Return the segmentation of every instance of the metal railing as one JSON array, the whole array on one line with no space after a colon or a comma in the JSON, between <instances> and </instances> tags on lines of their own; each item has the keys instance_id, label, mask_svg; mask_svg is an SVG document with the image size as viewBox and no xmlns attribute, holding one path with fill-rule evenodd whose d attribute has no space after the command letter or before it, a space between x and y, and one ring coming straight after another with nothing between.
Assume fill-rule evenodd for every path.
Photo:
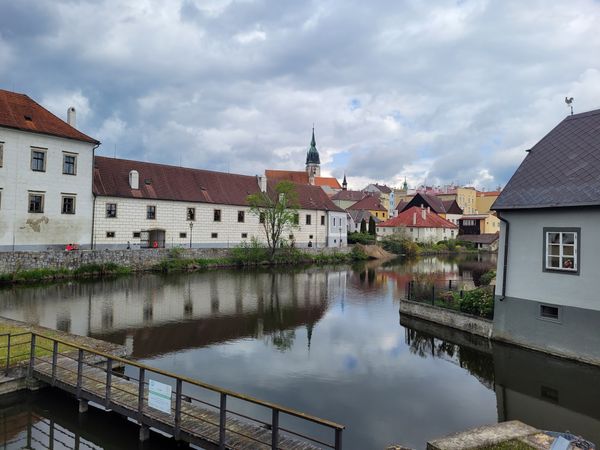
<instances>
[{"instance_id":1,"label":"metal railing","mask_svg":"<svg viewBox=\"0 0 600 450\"><path fill-rule=\"evenodd\" d=\"M227 436L237 435L241 438L254 441L278 450L282 437L287 436L323 447L338 450L342 449L342 434L345 427L334 422L220 387L143 364L56 337L31 331L7 336L7 346L0 345L0 349L6 348L6 370L11 366L11 361L29 356L27 367L29 376L66 389L58 374L59 369L65 378L69 373L74 383L73 393L80 399L88 399L102 404L107 409L112 409L135 419L142 425L156 426L161 415L152 415L148 409L149 374L158 375L174 387L171 397L169 430L176 440L191 432L183 424L188 419L212 424L219 428L218 447L225 449ZM320 437L310 436L280 425L280 417L288 417L319 426L322 434L328 430L334 434L333 441L326 442ZM228 404L230 398L252 406L266 408L270 413L270 421L262 420L232 409ZM243 423L252 423L260 428L270 430L270 443L243 432L244 428L234 429L228 426L228 417ZM196 415L193 408L184 408L184 404L213 409L218 413L218 422ZM30 337L16 346L29 345L28 351L14 355L10 354L15 348L15 336L26 336ZM194 392L200 390L218 395L218 404L201 398ZM43 374L36 370L36 361L51 364L51 374ZM121 400L123 396L131 397L128 405L135 405L134 414L127 414ZM92 367L103 372L102 378L85 374L84 367ZM136 389L123 389L123 385L114 381L118 379L137 384ZM91 392L86 386L86 381L95 383L96 393ZM102 398L98 398L98 385L103 385ZM126 374L127 370L137 372L137 376ZM72 360L69 366L58 362ZM162 425L168 424L163 420ZM120 394L120 399L115 399Z\"/></svg>"},{"instance_id":2,"label":"metal railing","mask_svg":"<svg viewBox=\"0 0 600 450\"><path fill-rule=\"evenodd\" d=\"M449 298L453 293L457 294L459 298L463 298L465 290L463 288L461 284L461 280L450 280L431 282L417 282L414 280L410 280L406 286L406 297L408 300L436 305L436 301L442 301Z\"/></svg>"}]
</instances>

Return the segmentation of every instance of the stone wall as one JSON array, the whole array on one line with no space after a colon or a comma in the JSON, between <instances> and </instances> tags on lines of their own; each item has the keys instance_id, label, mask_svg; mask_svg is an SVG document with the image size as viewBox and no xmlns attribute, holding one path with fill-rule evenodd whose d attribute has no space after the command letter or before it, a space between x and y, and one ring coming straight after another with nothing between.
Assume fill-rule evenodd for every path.
<instances>
[{"instance_id":1,"label":"stone wall","mask_svg":"<svg viewBox=\"0 0 600 450\"><path fill-rule=\"evenodd\" d=\"M63 251L23 252L0 252L0 273L11 273L19 270L46 269L76 269L82 265L93 264L113 263L136 270L145 270L160 262L171 254L169 249L137 249L135 250L82 250L69 252ZM181 249L180 258L209 259L227 257L230 253L231 249L215 248L200 248L196 249ZM342 248L302 249L306 252L331 254L335 252L348 253L352 248Z\"/></svg>"},{"instance_id":2,"label":"stone wall","mask_svg":"<svg viewBox=\"0 0 600 450\"><path fill-rule=\"evenodd\" d=\"M467 314L439 307L416 302L402 299L400 302L400 315L404 314L423 319L478 335L487 338L491 338L492 334L492 321Z\"/></svg>"}]
</instances>

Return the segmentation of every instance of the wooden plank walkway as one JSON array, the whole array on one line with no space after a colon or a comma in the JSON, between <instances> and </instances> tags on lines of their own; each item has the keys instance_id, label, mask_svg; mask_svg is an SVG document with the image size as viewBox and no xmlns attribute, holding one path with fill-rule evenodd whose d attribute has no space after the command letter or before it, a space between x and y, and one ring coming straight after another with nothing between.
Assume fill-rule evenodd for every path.
<instances>
[{"instance_id":1,"label":"wooden plank walkway","mask_svg":"<svg viewBox=\"0 0 600 450\"><path fill-rule=\"evenodd\" d=\"M106 391L107 383L106 369L92 365L87 358L82 366L81 389L78 389L78 365L76 351L69 356L62 354L56 356L55 378L53 378L53 365L52 356L35 358L33 369L33 377L72 393L85 400L92 401L118 413L134 419L143 424L155 428L171 435L175 434L176 424L173 416L149 407L147 403L148 389L144 389L143 416L139 415L139 383L113 374L110 385L110 401L106 402ZM220 431L220 419L219 412L187 402L182 402L179 439L207 448L219 449ZM228 416L226 420L226 430L225 449L264 450L271 449L271 441L272 437L270 428ZM290 437L280 433L277 448L284 450L314 450L322 448ZM172 399L173 408L175 408L175 399Z\"/></svg>"}]
</instances>

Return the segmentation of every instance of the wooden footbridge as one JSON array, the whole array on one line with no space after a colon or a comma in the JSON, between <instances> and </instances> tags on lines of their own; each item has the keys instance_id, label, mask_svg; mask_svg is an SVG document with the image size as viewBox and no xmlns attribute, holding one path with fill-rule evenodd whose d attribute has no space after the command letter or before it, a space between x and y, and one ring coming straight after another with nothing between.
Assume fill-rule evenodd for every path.
<instances>
[{"instance_id":1,"label":"wooden footbridge","mask_svg":"<svg viewBox=\"0 0 600 450\"><path fill-rule=\"evenodd\" d=\"M79 400L80 413L87 410L88 402L136 421L140 426L140 440L148 439L150 427L177 439L207 449L259 449L306 450L330 448L338 450L342 448L342 433L344 426L278 405L175 374L90 348L56 337L32 331L15 335L7 335L7 345L0 348L6 350L6 364L8 369L12 361L28 356L27 378L38 380L72 394ZM149 388L158 385L168 387L167 394ZM162 402L157 406L156 399Z\"/></svg>"}]
</instances>

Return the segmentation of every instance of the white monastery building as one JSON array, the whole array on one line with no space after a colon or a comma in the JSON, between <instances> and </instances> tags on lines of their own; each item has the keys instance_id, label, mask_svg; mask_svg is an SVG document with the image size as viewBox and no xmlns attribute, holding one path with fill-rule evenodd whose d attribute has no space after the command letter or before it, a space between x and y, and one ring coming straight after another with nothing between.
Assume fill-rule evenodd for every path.
<instances>
[{"instance_id":1,"label":"white monastery building","mask_svg":"<svg viewBox=\"0 0 600 450\"><path fill-rule=\"evenodd\" d=\"M49 248L64 248L67 243L77 243L82 248L89 248L91 244L93 205L92 184L93 154L99 142L75 129L75 108L68 108L68 123L49 112L26 95L0 90L0 251L31 250L45 250Z\"/></svg>"},{"instance_id":2,"label":"white monastery building","mask_svg":"<svg viewBox=\"0 0 600 450\"><path fill-rule=\"evenodd\" d=\"M429 208L413 206L400 213L395 217L381 223L377 224L376 230L377 240L380 240L385 237L398 234L411 239L416 242L437 242L456 238L458 234L458 226L450 221L443 218Z\"/></svg>"}]
</instances>

